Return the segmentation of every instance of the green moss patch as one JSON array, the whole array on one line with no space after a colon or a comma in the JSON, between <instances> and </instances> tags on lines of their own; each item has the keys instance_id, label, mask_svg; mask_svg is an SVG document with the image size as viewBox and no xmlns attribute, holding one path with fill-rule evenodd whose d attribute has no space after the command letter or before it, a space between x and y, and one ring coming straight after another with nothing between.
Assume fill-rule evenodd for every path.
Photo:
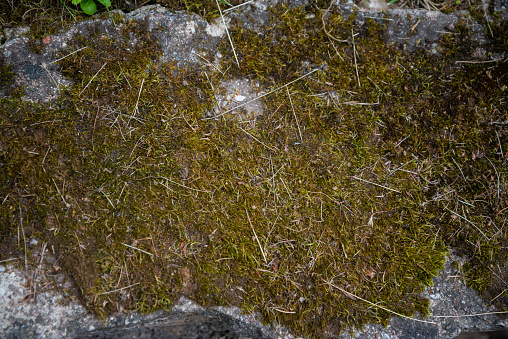
<instances>
[{"instance_id":1,"label":"green moss patch","mask_svg":"<svg viewBox=\"0 0 508 339\"><path fill-rule=\"evenodd\" d=\"M402 315L427 314L427 301L418 296L442 267L448 245L458 247L470 260L466 273L470 282L502 307L507 297L496 277L506 277L506 269L496 264L506 262L506 151L506 63L455 64L460 49L448 50L447 57L431 57L423 52L404 54L383 42L384 28L371 22L361 30L334 13L327 20L327 31L340 42L330 37L323 29L319 10L311 19L303 10L274 9L273 28L262 35L237 28L231 32L241 68L236 67L226 42L223 47L225 75L188 69L178 70L170 64L157 66L158 46L144 30L125 25L125 38L135 33L140 40L137 48L128 47L128 38L110 39L94 33L74 40L69 49L88 48L61 61L62 71L75 83L57 104L37 105L2 98L0 120L1 198L0 214L5 242L16 243L21 222L26 237L39 237L48 242L78 286L88 307L101 316L123 309L145 311L171 307L176 297L186 296L205 305L237 305L247 312L260 312L266 322L280 322L299 334L322 338L336 335L347 326L357 327L368 322L386 323L394 311ZM258 80L266 92L281 88L263 98L266 113L253 123L242 123L227 114L215 119L206 119L216 106L212 86L239 76ZM446 47L460 43L448 38Z\"/></svg>"}]
</instances>

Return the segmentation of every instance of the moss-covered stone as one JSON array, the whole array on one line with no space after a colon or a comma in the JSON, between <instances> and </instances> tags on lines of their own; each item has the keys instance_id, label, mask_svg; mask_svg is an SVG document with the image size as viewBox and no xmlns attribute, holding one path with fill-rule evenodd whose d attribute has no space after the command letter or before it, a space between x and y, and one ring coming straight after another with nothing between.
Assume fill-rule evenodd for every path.
<instances>
[{"instance_id":1,"label":"moss-covered stone","mask_svg":"<svg viewBox=\"0 0 508 339\"><path fill-rule=\"evenodd\" d=\"M63 71L76 84L53 105L34 105L14 99L2 99L0 131L2 168L0 176L2 234L9 243L15 239L21 215L26 236L39 236L52 245L64 266L76 282L89 308L102 316L122 309L146 311L169 307L177 296L184 295L206 305L238 305L248 312L260 312L266 321L277 321L306 336L332 337L346 326L360 326L368 321L386 323L393 311L408 316L417 312L427 314L427 301L418 296L442 267L448 245L460 248L470 258L469 281L487 295L501 292L492 272L497 263L506 262L506 112L505 62L456 65L453 36L446 41L447 57L428 56L424 51L406 55L383 41L384 28L372 22L360 29L333 12L326 22L329 34L349 37L347 42L335 42L323 29L320 10L313 11L314 17L299 9L275 8L272 29L260 34L238 28L230 30L241 68L237 67L226 42L223 48L225 74L208 74L192 69L176 70L173 64L155 65L160 52L148 33L125 24L125 35L131 30L141 38L136 48L126 48L126 39L109 39L96 34L76 38L68 49L88 48L59 62ZM225 115L214 119L207 118L215 105L212 85L240 77L254 77L266 92L280 88L263 98L266 113L251 125ZM500 293L495 302L505 306L506 296Z\"/></svg>"}]
</instances>

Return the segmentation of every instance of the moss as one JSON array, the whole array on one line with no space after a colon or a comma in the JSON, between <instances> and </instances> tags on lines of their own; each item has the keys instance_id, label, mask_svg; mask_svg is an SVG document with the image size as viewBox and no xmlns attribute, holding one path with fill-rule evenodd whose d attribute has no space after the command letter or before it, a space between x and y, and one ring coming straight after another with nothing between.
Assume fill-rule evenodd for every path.
<instances>
[{"instance_id":1,"label":"moss","mask_svg":"<svg viewBox=\"0 0 508 339\"><path fill-rule=\"evenodd\" d=\"M326 24L331 35L345 40L356 32L355 44L334 42L323 30L319 10L310 20L301 9L275 8L271 29L260 35L237 27L231 30L241 68L236 67L225 42L223 49L225 73L209 76L192 69L176 70L173 64L155 65L160 52L147 30L126 23L119 38L105 38L98 26L69 44L69 49L88 48L61 61L62 72L75 82L56 104L38 106L2 98L1 119L2 192L5 198L0 210L7 241L13 241L21 213L28 237L37 234L54 247L90 309L105 317L121 308L147 312L168 307L182 294L205 305L239 305L247 312L260 312L266 321L283 323L299 334L315 337L332 337L347 326L357 327L372 321L386 324L392 314L363 302L358 297L405 315L428 313L428 302L418 296L443 265L447 246L458 247L469 259L468 281L489 296L503 291L493 281L496 262L505 262L506 172L506 130L503 120L505 90L500 80L507 71L504 63L457 66L453 57L468 51L459 40L446 40L444 58L431 57L423 53L405 54L383 42L384 28L371 22L360 30L353 25L353 15L347 20L332 12ZM240 77L256 77L265 92L282 87L264 99L265 113L250 127L230 117L204 119L215 105L210 85ZM133 33L140 40L136 48L126 48ZM312 71L317 71L288 86L280 87ZM503 294L494 301L504 306Z\"/></svg>"},{"instance_id":2,"label":"moss","mask_svg":"<svg viewBox=\"0 0 508 339\"><path fill-rule=\"evenodd\" d=\"M11 68L6 64L3 56L0 56L0 96L4 97L8 97L19 98L23 95L23 88L15 84L14 74Z\"/></svg>"}]
</instances>

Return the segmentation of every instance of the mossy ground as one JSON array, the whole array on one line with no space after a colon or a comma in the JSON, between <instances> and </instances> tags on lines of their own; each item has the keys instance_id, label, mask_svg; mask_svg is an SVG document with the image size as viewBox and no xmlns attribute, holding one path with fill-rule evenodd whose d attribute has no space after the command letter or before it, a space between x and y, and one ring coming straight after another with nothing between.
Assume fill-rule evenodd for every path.
<instances>
[{"instance_id":1,"label":"mossy ground","mask_svg":"<svg viewBox=\"0 0 508 339\"><path fill-rule=\"evenodd\" d=\"M207 70L177 70L170 64L156 66L159 50L147 30L125 23L125 39L104 38L98 32L73 40L68 51L89 47L59 62L63 73L75 82L58 102L46 105L26 103L14 98L2 99L0 119L1 199L0 216L3 247L34 237L47 242L76 283L88 307L101 316L123 309L145 311L170 307L176 297L184 295L205 305L239 305L247 312L260 312L266 321L278 321L300 334L322 337L334 336L347 325L358 326L370 321L386 323L392 313L363 302L359 297L404 315L427 312L427 301L417 296L442 266L448 245L459 248L470 260L464 269L470 283L500 307L506 307L506 274L507 218L506 176L507 168L506 63L457 64L461 34L446 37L444 56L430 56L423 52L405 54L383 42L384 29L371 22L361 30L334 13L326 19L329 34L349 42L337 42L324 32L319 10L310 18L300 9L273 8L273 26L262 35L235 27L231 32L241 68L236 67L226 42L223 47L225 75ZM280 87L314 70L312 74L263 98L266 112L253 123L243 123L228 115L215 119L205 119L215 106L212 85L233 78L245 77L259 80L266 92ZM128 32L133 30L140 38L137 49L126 49ZM497 47L506 48L506 39L499 35Z\"/></svg>"}]
</instances>

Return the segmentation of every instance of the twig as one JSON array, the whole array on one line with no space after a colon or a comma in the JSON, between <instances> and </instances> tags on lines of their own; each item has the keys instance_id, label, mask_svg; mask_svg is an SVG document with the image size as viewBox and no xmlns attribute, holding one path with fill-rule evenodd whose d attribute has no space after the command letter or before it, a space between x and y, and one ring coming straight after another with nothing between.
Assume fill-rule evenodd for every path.
<instances>
[{"instance_id":1,"label":"twig","mask_svg":"<svg viewBox=\"0 0 508 339\"><path fill-rule=\"evenodd\" d=\"M340 61L344 61L344 59L340 54L337 49L334 43L332 42L334 41L330 41L331 44L336 53L339 57L342 60Z\"/></svg>"},{"instance_id":2,"label":"twig","mask_svg":"<svg viewBox=\"0 0 508 339\"><path fill-rule=\"evenodd\" d=\"M263 258L265 262L265 264L267 264L267 260L264 252L258 238L256 233L251 222L250 216L249 216L247 208L245 208L246 213L249 223L250 226L254 234L254 236L257 242L261 252L263 256Z\"/></svg>"},{"instance_id":3,"label":"twig","mask_svg":"<svg viewBox=\"0 0 508 339\"><path fill-rule=\"evenodd\" d=\"M381 185L367 180L354 176L351 178L361 181L377 186L394 192L401 193L400 191Z\"/></svg>"},{"instance_id":4,"label":"twig","mask_svg":"<svg viewBox=\"0 0 508 339\"><path fill-rule=\"evenodd\" d=\"M482 5L483 8L485 19L487 23L487 27L488 26L492 39L494 37L491 27L489 17L487 13L487 5L485 4Z\"/></svg>"},{"instance_id":5,"label":"twig","mask_svg":"<svg viewBox=\"0 0 508 339\"><path fill-rule=\"evenodd\" d=\"M462 200L458 199L456 200L460 202L463 204L467 205L471 207L475 207L474 205Z\"/></svg>"},{"instance_id":6,"label":"twig","mask_svg":"<svg viewBox=\"0 0 508 339\"><path fill-rule=\"evenodd\" d=\"M222 21L224 25L229 41L232 48L233 53L237 64L240 69L240 67L239 62L237 56L233 43L228 30L227 25L224 18L222 11L218 2L218 0L216 0L216 3L219 10L220 16L221 14Z\"/></svg>"},{"instance_id":7,"label":"twig","mask_svg":"<svg viewBox=\"0 0 508 339\"><path fill-rule=\"evenodd\" d=\"M90 80L80 93L77 95L79 96L84 92L89 85L94 79L102 69L106 66L107 62L104 63L104 64Z\"/></svg>"},{"instance_id":8,"label":"twig","mask_svg":"<svg viewBox=\"0 0 508 339\"><path fill-rule=\"evenodd\" d=\"M345 294L347 296L354 298L356 298L370 305L381 309L388 312L396 315L400 317L408 319L419 322L433 324L438 324L435 322L422 320L407 316L404 315L391 310L387 308L371 302L358 296L343 289L329 282L325 281L326 284L339 290Z\"/></svg>"},{"instance_id":9,"label":"twig","mask_svg":"<svg viewBox=\"0 0 508 339\"><path fill-rule=\"evenodd\" d=\"M408 164L416 160L417 159L412 159L414 160L411 160L407 162L393 170L388 173L387 176L390 176L397 171L401 169ZM413 173L415 172L410 172Z\"/></svg>"},{"instance_id":10,"label":"twig","mask_svg":"<svg viewBox=\"0 0 508 339\"><path fill-rule=\"evenodd\" d=\"M317 68L296 79L286 84L266 93L257 97L237 106L222 113L213 117L205 118L202 119L204 120L215 119L237 109L246 105L252 102L271 94L296 82L302 79L319 70L319 68Z\"/></svg>"}]
</instances>

